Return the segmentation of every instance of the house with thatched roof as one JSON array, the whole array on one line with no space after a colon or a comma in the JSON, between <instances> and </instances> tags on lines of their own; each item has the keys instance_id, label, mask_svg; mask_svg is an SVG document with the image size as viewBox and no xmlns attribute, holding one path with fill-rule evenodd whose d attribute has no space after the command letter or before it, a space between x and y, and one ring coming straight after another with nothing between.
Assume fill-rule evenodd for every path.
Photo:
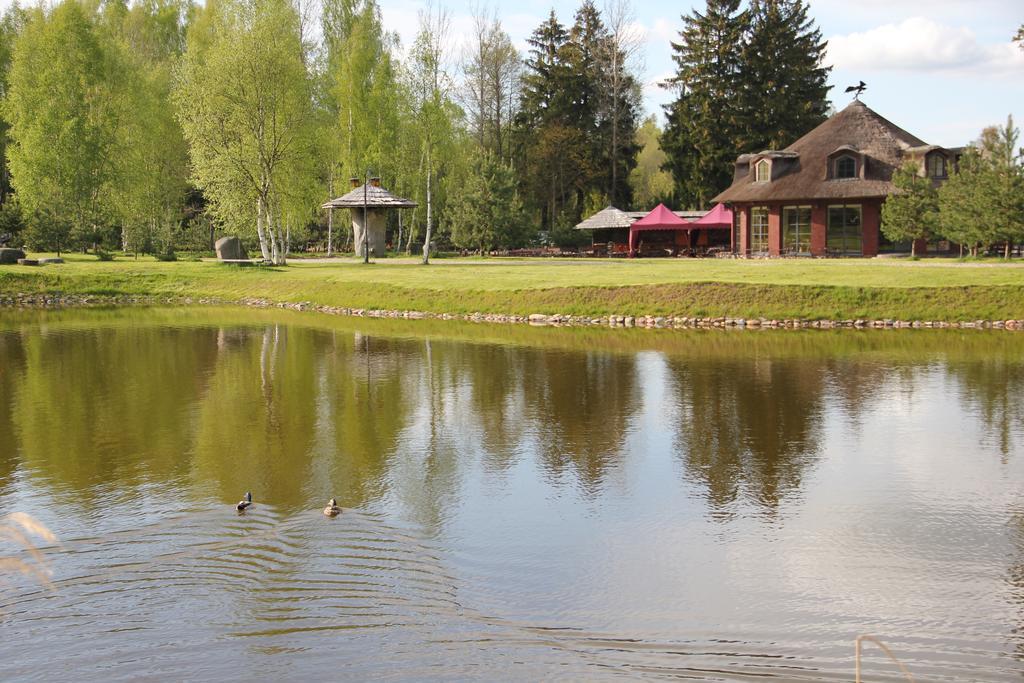
<instances>
[{"instance_id":1,"label":"house with thatched roof","mask_svg":"<svg viewBox=\"0 0 1024 683\"><path fill-rule=\"evenodd\" d=\"M929 145L879 115L859 100L855 101L783 150L769 150L737 157L732 185L713 199L733 207L736 252L746 255L842 255L875 256L881 251L909 251L909 246L887 243L880 231L880 207L893 189L892 173L909 160L918 165L919 173L941 183L955 167L960 150Z\"/></svg>"}]
</instances>

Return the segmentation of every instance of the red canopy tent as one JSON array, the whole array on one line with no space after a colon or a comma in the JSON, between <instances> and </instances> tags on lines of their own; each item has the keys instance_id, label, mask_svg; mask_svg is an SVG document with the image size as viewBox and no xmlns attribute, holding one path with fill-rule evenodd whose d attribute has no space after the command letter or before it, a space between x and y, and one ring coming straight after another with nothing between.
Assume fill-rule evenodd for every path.
<instances>
[{"instance_id":1,"label":"red canopy tent","mask_svg":"<svg viewBox=\"0 0 1024 683\"><path fill-rule=\"evenodd\" d=\"M629 252L631 256L635 254L636 232L655 230L676 230L685 229L692 224L678 217L662 204L658 206L645 216L631 224L629 231Z\"/></svg>"},{"instance_id":2,"label":"red canopy tent","mask_svg":"<svg viewBox=\"0 0 1024 683\"><path fill-rule=\"evenodd\" d=\"M716 204L714 208L702 217L692 223L688 224L688 228L731 228L733 224L733 213L722 204Z\"/></svg>"}]
</instances>

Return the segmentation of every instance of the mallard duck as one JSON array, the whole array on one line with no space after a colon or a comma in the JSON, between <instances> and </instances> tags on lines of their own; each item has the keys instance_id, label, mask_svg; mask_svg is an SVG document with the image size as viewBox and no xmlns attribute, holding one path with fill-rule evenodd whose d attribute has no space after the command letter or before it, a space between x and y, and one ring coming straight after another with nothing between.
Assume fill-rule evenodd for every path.
<instances>
[{"instance_id":1,"label":"mallard duck","mask_svg":"<svg viewBox=\"0 0 1024 683\"><path fill-rule=\"evenodd\" d=\"M244 499L237 504L236 509L240 512L244 511L248 507L252 504L252 497L251 492L246 492Z\"/></svg>"},{"instance_id":2,"label":"mallard duck","mask_svg":"<svg viewBox=\"0 0 1024 683\"><path fill-rule=\"evenodd\" d=\"M337 505L335 498L332 498L324 509L323 511L326 516L332 517L338 515L343 509Z\"/></svg>"}]
</instances>

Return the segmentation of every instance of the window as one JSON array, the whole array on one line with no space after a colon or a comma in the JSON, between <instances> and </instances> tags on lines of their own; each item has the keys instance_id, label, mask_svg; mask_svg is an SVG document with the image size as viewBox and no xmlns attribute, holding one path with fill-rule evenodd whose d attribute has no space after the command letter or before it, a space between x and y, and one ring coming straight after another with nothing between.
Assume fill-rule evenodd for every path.
<instances>
[{"instance_id":1,"label":"window","mask_svg":"<svg viewBox=\"0 0 1024 683\"><path fill-rule=\"evenodd\" d=\"M840 156L835 162L835 177L840 179L855 178L857 174L857 167L856 160L850 156Z\"/></svg>"},{"instance_id":2,"label":"window","mask_svg":"<svg viewBox=\"0 0 1024 683\"><path fill-rule=\"evenodd\" d=\"M755 164L755 182L769 182L771 178L771 165L768 160L762 159Z\"/></svg>"},{"instance_id":3,"label":"window","mask_svg":"<svg viewBox=\"0 0 1024 683\"><path fill-rule=\"evenodd\" d=\"M863 254L862 239L862 213L860 205L846 205L844 206L829 206L827 218L827 248L830 253L840 255L859 255Z\"/></svg>"},{"instance_id":4,"label":"window","mask_svg":"<svg viewBox=\"0 0 1024 683\"><path fill-rule=\"evenodd\" d=\"M927 176L934 178L945 178L947 174L946 167L946 159L942 154L936 153L927 157Z\"/></svg>"},{"instance_id":5,"label":"window","mask_svg":"<svg viewBox=\"0 0 1024 683\"><path fill-rule=\"evenodd\" d=\"M753 207L751 210L751 236L750 253L766 253L768 250L768 207Z\"/></svg>"},{"instance_id":6,"label":"window","mask_svg":"<svg viewBox=\"0 0 1024 683\"><path fill-rule=\"evenodd\" d=\"M811 206L791 206L783 208L783 248L786 253L799 254L810 254L810 240Z\"/></svg>"}]
</instances>

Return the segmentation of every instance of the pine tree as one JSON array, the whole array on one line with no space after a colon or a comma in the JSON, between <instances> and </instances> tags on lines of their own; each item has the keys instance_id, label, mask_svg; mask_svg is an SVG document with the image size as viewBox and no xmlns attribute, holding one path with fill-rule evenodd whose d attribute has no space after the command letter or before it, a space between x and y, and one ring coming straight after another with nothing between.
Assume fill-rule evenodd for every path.
<instances>
[{"instance_id":1,"label":"pine tree","mask_svg":"<svg viewBox=\"0 0 1024 683\"><path fill-rule=\"evenodd\" d=\"M827 78L831 68L822 65L827 45L808 14L808 8L802 0L752 0L750 11L751 23L748 36L743 46L740 96L742 128L741 151L753 152L769 149L782 149L825 120L829 106Z\"/></svg>"},{"instance_id":2,"label":"pine tree","mask_svg":"<svg viewBox=\"0 0 1024 683\"><path fill-rule=\"evenodd\" d=\"M741 90L742 51L744 38L749 25L749 13L739 10L740 0L707 0L706 10L683 17L684 25L679 43L671 43L678 72L668 85L677 90L677 99L666 107L667 125L661 141L662 147L669 156L668 168L673 174L676 184L676 198L681 204L705 208L710 198L729 185L732 175L731 168L745 127L736 97Z\"/></svg>"}]
</instances>

